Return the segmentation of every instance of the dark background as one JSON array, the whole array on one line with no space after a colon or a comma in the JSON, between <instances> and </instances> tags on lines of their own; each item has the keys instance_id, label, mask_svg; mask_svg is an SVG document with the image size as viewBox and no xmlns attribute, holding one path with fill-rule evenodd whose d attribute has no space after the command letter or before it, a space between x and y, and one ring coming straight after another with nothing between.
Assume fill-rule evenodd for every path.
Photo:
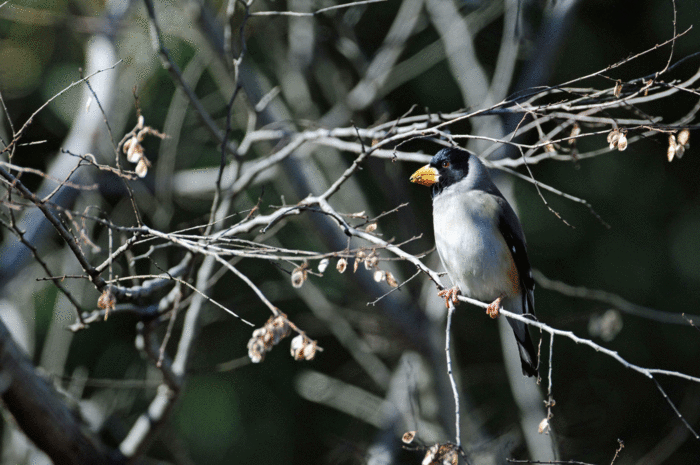
<instances>
[{"instance_id":1,"label":"dark background","mask_svg":"<svg viewBox=\"0 0 700 465\"><path fill-rule=\"evenodd\" d=\"M689 148L682 160L666 161L666 138L652 137L633 144L624 152L615 151L576 163L549 161L531 167L538 181L587 200L611 228L607 229L584 207L546 192L547 201L573 228L548 211L531 183L512 181L532 265L547 277L573 285L608 291L636 304L667 312L700 315L700 213L699 164L692 131ZM324 350L312 363L293 362L285 346L274 349L262 364L245 364L249 328L213 309L193 352L185 391L163 433L147 455L176 463L366 463L368 447L378 439L379 429L363 421L363 414L350 415L300 396L300 382L311 369L383 398L385 393L369 379L344 348L288 284L288 278L271 263L243 262L241 267L294 322L319 341ZM651 381L587 347L559 338L555 342L553 431L562 459L609 464L620 438L626 445L616 463L695 463L700 455L700 441L691 437ZM0 9L0 91L16 128L52 95L78 77L90 35L75 18L105 20L103 2L66 0L50 2L10 2ZM564 82L598 70L672 37L672 1L647 1L581 1L553 61L545 84ZM606 342L589 332L589 322L609 310L611 305L567 297L539 286L536 293L537 315L545 323L595 341L637 365L700 376L700 332L689 325L670 325L621 313L622 330ZM325 92L324 78L355 83L364 71L338 52L339 39L354 40L361 62L371 59L381 44L401 2L388 2L315 17L316 55L303 74L312 90L312 102L290 116L298 127L313 127L334 106ZM517 416L502 363L497 326L479 310L462 303L453 322L455 355L461 384L474 409L462 413L479 416L483 430L495 438L517 429ZM141 109L151 126L161 128L176 88L148 42L144 6L136 1L112 30L122 62L115 71L137 67L149 74L124 73L119 105L126 129L136 121L130 87L137 86ZM404 247L413 254L433 247L429 193L407 181L418 165L373 159L355 177L378 213L407 200L411 206L378 223L386 236L401 242L423 232L423 239ZM82 366L93 379L148 379L149 364L133 346L135 319L120 317L75 335L63 372L53 375L69 377ZM421 349L384 314L366 303L378 298L334 271L332 262L324 279L311 278L388 366L394 368L403 352ZM358 128L401 116L413 105L436 112L456 111L464 105L445 59L351 117ZM46 140L40 145L22 148L13 163L45 170L63 142L77 108L78 91L70 91L35 118L24 141ZM285 49L286 17L253 17L246 29L248 59L274 86L284 71L276 68ZM111 389L86 386L82 398L103 402L126 396L131 400L113 411L102 435L114 446L155 394L153 388L129 389L116 385ZM32 304L21 310L30 327L34 361L40 363L58 292L46 282L27 281ZM216 166L220 151L189 110L173 169ZM236 278L227 274L210 293L261 327L269 313ZM659 382L687 420L700 428L700 386L689 381L659 377ZM145 218L171 230L203 223L209 209L209 199L175 197L168 220ZM678 31L695 27L675 43L674 60L698 52L700 13L697 2L678 0ZM186 27L198 28L184 17L180 26L165 27L166 43L182 68L199 52ZM503 25L500 16L479 32L474 43L485 72L493 73ZM611 79L628 79L653 73L667 65L668 45L609 73ZM518 72L536 53L541 3L522 3L528 26ZM206 72L195 88L220 123L226 114L214 75ZM653 112L672 122L693 107L698 100L686 93L653 105ZM325 248L306 236L311 223L297 221L286 227L283 237L287 247ZM403 53L407 58L440 38L424 17ZM274 179L265 184L263 205L279 205L284 189ZM118 219L128 222L120 192L101 191ZM605 146L604 136L582 139L578 146L581 153ZM671 76L682 80L696 70L699 59L691 59ZM401 291L415 300L426 277L419 276ZM417 140L401 150L435 152L436 146ZM397 458L398 463L419 463L423 453L406 451ZM255 5L262 10L294 9L280 0ZM609 80L595 78L581 85L600 88L612 87ZM465 15L483 4L477 1L457 2ZM141 181L146 191L156 192L154 174ZM35 12L49 12L57 22L47 26ZM159 9L187 10L179 1L159 5ZM262 190L251 187L247 202L250 209ZM413 266L400 262L403 280L414 274ZM157 154L158 140L146 142L148 153ZM207 10L220 11L221 2L204 2ZM323 62L332 64L338 75L324 74ZM246 126L235 126L231 137L239 140ZM13 288L6 283L2 298L12 298ZM526 458L525 449L515 448L513 457ZM669 453L647 454L662 444ZM27 178L27 186L37 188L38 178ZM294 94L280 96L293 107ZM3 116L4 139L10 131ZM242 365L229 370L231 360Z\"/></svg>"}]
</instances>

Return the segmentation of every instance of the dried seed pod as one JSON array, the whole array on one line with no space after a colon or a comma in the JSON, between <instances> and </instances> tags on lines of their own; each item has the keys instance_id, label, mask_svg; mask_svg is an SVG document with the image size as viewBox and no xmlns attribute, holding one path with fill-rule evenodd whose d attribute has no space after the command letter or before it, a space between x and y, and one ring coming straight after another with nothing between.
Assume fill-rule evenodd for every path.
<instances>
[{"instance_id":1,"label":"dried seed pod","mask_svg":"<svg viewBox=\"0 0 700 465\"><path fill-rule=\"evenodd\" d=\"M253 331L252 336L247 345L249 357L253 363L260 363L264 358L266 352L270 350L271 346L268 346L265 342L265 337L267 333L266 328L259 328Z\"/></svg>"},{"instance_id":2,"label":"dried seed pod","mask_svg":"<svg viewBox=\"0 0 700 465\"><path fill-rule=\"evenodd\" d=\"M296 360L301 360L300 355L303 350L304 344L304 337L300 334L293 338L290 345L290 350L292 357Z\"/></svg>"},{"instance_id":3,"label":"dried seed pod","mask_svg":"<svg viewBox=\"0 0 700 465\"><path fill-rule=\"evenodd\" d=\"M258 328L253 331L252 336L247 345L249 357L253 363L260 363L264 358L265 354L269 351L284 338L290 334L291 330L289 323L284 315L270 318L262 328Z\"/></svg>"},{"instance_id":4,"label":"dried seed pod","mask_svg":"<svg viewBox=\"0 0 700 465\"><path fill-rule=\"evenodd\" d=\"M314 358L317 351L317 342L310 339L301 333L293 339L290 346L290 350L292 357L296 360L311 360Z\"/></svg>"},{"instance_id":5,"label":"dried seed pod","mask_svg":"<svg viewBox=\"0 0 700 465\"><path fill-rule=\"evenodd\" d=\"M540 423L538 427L538 433L541 434L548 434L550 427L549 423L548 418L544 418Z\"/></svg>"},{"instance_id":6,"label":"dried seed pod","mask_svg":"<svg viewBox=\"0 0 700 465\"><path fill-rule=\"evenodd\" d=\"M308 361L314 359L315 357L317 345L316 341L309 340L307 344L305 346L302 352L303 358Z\"/></svg>"},{"instance_id":7,"label":"dried seed pod","mask_svg":"<svg viewBox=\"0 0 700 465\"><path fill-rule=\"evenodd\" d=\"M103 292L98 299L97 305L99 309L105 310L105 315L104 319L106 320L108 319L109 311L115 309L116 302L116 298L108 286Z\"/></svg>"},{"instance_id":8,"label":"dried seed pod","mask_svg":"<svg viewBox=\"0 0 700 465\"><path fill-rule=\"evenodd\" d=\"M570 134L570 138L568 141L569 145L571 145L575 144L576 140L575 138L579 136L581 132L581 130L580 126L576 123L574 123Z\"/></svg>"},{"instance_id":9,"label":"dried seed pod","mask_svg":"<svg viewBox=\"0 0 700 465\"><path fill-rule=\"evenodd\" d=\"M266 347L270 347L274 345L274 333L267 331L265 331L262 335L261 339L264 343Z\"/></svg>"},{"instance_id":10,"label":"dried seed pod","mask_svg":"<svg viewBox=\"0 0 700 465\"><path fill-rule=\"evenodd\" d=\"M248 349L248 355L252 362L253 363L260 363L264 358L266 351L263 345L256 339L250 339L247 347Z\"/></svg>"},{"instance_id":11,"label":"dried seed pod","mask_svg":"<svg viewBox=\"0 0 700 465\"><path fill-rule=\"evenodd\" d=\"M588 330L591 336L598 337L607 342L611 342L619 334L623 327L623 321L622 317L618 311L611 309L600 315L595 315L590 318L588 324Z\"/></svg>"},{"instance_id":12,"label":"dried seed pod","mask_svg":"<svg viewBox=\"0 0 700 465\"><path fill-rule=\"evenodd\" d=\"M360 262L366 257L366 253L364 251L361 251L357 252L353 267L353 272L356 272L358 268Z\"/></svg>"},{"instance_id":13,"label":"dried seed pod","mask_svg":"<svg viewBox=\"0 0 700 465\"><path fill-rule=\"evenodd\" d=\"M619 98L621 94L622 86L621 80L618 80L615 85L613 93L616 98Z\"/></svg>"},{"instance_id":14,"label":"dried seed pod","mask_svg":"<svg viewBox=\"0 0 700 465\"><path fill-rule=\"evenodd\" d=\"M669 162L671 162L675 156L677 151L677 146L675 137L672 133L670 136L669 134L669 144L667 150L667 157Z\"/></svg>"},{"instance_id":15,"label":"dried seed pod","mask_svg":"<svg viewBox=\"0 0 700 465\"><path fill-rule=\"evenodd\" d=\"M141 178L143 178L147 175L148 169L148 164L144 157L143 157L138 160L138 163L135 169L136 174Z\"/></svg>"},{"instance_id":16,"label":"dried seed pod","mask_svg":"<svg viewBox=\"0 0 700 465\"><path fill-rule=\"evenodd\" d=\"M421 464L424 465L457 465L459 456L458 453L458 449L456 445L447 443L448 444L435 444L429 448Z\"/></svg>"},{"instance_id":17,"label":"dried seed pod","mask_svg":"<svg viewBox=\"0 0 700 465\"><path fill-rule=\"evenodd\" d=\"M416 431L407 431L402 437L402 442L405 444L410 444L414 440L416 435Z\"/></svg>"},{"instance_id":18,"label":"dried seed pod","mask_svg":"<svg viewBox=\"0 0 700 465\"><path fill-rule=\"evenodd\" d=\"M101 309L114 309L116 302L116 298L108 286L102 293L98 299L97 306Z\"/></svg>"},{"instance_id":19,"label":"dried seed pod","mask_svg":"<svg viewBox=\"0 0 700 465\"><path fill-rule=\"evenodd\" d=\"M386 276L384 271L380 270L375 271L375 272L373 277L376 282L380 282L384 280Z\"/></svg>"},{"instance_id":20,"label":"dried seed pod","mask_svg":"<svg viewBox=\"0 0 700 465\"><path fill-rule=\"evenodd\" d=\"M321 273L325 272L329 263L329 259L327 258L323 258L319 263L318 267L318 271Z\"/></svg>"},{"instance_id":21,"label":"dried seed pod","mask_svg":"<svg viewBox=\"0 0 700 465\"><path fill-rule=\"evenodd\" d=\"M617 142L617 147L619 151L623 151L627 148L628 144L627 138L625 133L623 132L622 134L621 132Z\"/></svg>"},{"instance_id":22,"label":"dried seed pod","mask_svg":"<svg viewBox=\"0 0 700 465\"><path fill-rule=\"evenodd\" d=\"M391 272L387 271L386 274L386 280L388 284L392 287L398 287L398 283L394 277L393 276Z\"/></svg>"},{"instance_id":23,"label":"dried seed pod","mask_svg":"<svg viewBox=\"0 0 700 465\"><path fill-rule=\"evenodd\" d=\"M370 270L376 267L378 262L378 257L373 253L368 256L365 260L364 263L365 269Z\"/></svg>"},{"instance_id":24,"label":"dried seed pod","mask_svg":"<svg viewBox=\"0 0 700 465\"><path fill-rule=\"evenodd\" d=\"M272 317L265 323L264 329L268 332L272 334L272 340L274 346L276 344L291 333L291 328L288 321L285 316L280 315L276 317Z\"/></svg>"},{"instance_id":25,"label":"dried seed pod","mask_svg":"<svg viewBox=\"0 0 700 465\"><path fill-rule=\"evenodd\" d=\"M129 146L126 155L127 160L131 163L138 163L142 159L144 152L143 148L136 138L131 138L132 143Z\"/></svg>"},{"instance_id":26,"label":"dried seed pod","mask_svg":"<svg viewBox=\"0 0 700 465\"><path fill-rule=\"evenodd\" d=\"M369 233L370 233L374 232L377 228L377 223L370 223L370 224L366 226L365 231Z\"/></svg>"},{"instance_id":27,"label":"dried seed pod","mask_svg":"<svg viewBox=\"0 0 700 465\"><path fill-rule=\"evenodd\" d=\"M613 138L617 132L617 129L614 129L610 131L607 136L607 141L608 143L612 143Z\"/></svg>"},{"instance_id":28,"label":"dried seed pod","mask_svg":"<svg viewBox=\"0 0 700 465\"><path fill-rule=\"evenodd\" d=\"M340 258L337 263L336 268L337 269L339 273L344 273L347 267L347 260L344 258Z\"/></svg>"},{"instance_id":29,"label":"dried seed pod","mask_svg":"<svg viewBox=\"0 0 700 465\"><path fill-rule=\"evenodd\" d=\"M291 279L292 285L296 288L300 288L307 279L307 272L306 268L302 265L294 269L291 275Z\"/></svg>"},{"instance_id":30,"label":"dried seed pod","mask_svg":"<svg viewBox=\"0 0 700 465\"><path fill-rule=\"evenodd\" d=\"M676 151L675 156L679 159L681 159L684 154L685 150L687 146L686 146L678 144L676 146Z\"/></svg>"},{"instance_id":31,"label":"dried seed pod","mask_svg":"<svg viewBox=\"0 0 700 465\"><path fill-rule=\"evenodd\" d=\"M674 158L676 153L676 148L675 144L669 144L668 148L667 149L667 158L670 163Z\"/></svg>"},{"instance_id":32,"label":"dried seed pod","mask_svg":"<svg viewBox=\"0 0 700 465\"><path fill-rule=\"evenodd\" d=\"M689 144L688 143L690 134L688 129L684 129L678 133L677 140L678 144L683 145Z\"/></svg>"}]
</instances>

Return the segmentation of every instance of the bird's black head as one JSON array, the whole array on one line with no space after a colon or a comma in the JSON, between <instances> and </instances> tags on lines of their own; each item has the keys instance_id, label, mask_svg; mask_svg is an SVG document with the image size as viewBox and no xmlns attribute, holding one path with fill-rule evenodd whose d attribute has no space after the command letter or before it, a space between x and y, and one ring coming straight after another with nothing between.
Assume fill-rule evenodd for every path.
<instances>
[{"instance_id":1,"label":"bird's black head","mask_svg":"<svg viewBox=\"0 0 700 465\"><path fill-rule=\"evenodd\" d=\"M480 190L500 196L502 196L491 180L488 172L477 156L463 149L452 147L440 150L431 160L429 164L419 169L411 176L410 181L419 184L432 187L432 196L435 197L446 189L460 182L466 190Z\"/></svg>"},{"instance_id":2,"label":"bird's black head","mask_svg":"<svg viewBox=\"0 0 700 465\"><path fill-rule=\"evenodd\" d=\"M432 185L432 192L433 196L450 186L468 177L470 166L470 159L473 155L469 152L459 148L451 147L440 150L430 161L429 166L437 170L438 175L437 182Z\"/></svg>"}]
</instances>

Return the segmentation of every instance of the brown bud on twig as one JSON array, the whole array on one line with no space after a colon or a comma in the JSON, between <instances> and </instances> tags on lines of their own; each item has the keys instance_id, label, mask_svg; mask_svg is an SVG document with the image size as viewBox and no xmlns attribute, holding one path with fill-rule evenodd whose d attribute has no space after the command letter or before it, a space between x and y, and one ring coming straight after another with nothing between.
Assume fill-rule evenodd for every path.
<instances>
[{"instance_id":1,"label":"brown bud on twig","mask_svg":"<svg viewBox=\"0 0 700 465\"><path fill-rule=\"evenodd\" d=\"M548 418L544 418L540 423L538 427L538 433L541 434L549 434L550 427Z\"/></svg>"},{"instance_id":2,"label":"brown bud on twig","mask_svg":"<svg viewBox=\"0 0 700 465\"><path fill-rule=\"evenodd\" d=\"M688 129L684 129L678 133L677 140L678 144L683 145L684 145L688 144L689 140L689 136L690 134Z\"/></svg>"},{"instance_id":3,"label":"brown bud on twig","mask_svg":"<svg viewBox=\"0 0 700 465\"><path fill-rule=\"evenodd\" d=\"M339 273L344 273L347 267L347 260L344 258L340 258L337 263L336 268L337 269Z\"/></svg>"},{"instance_id":4,"label":"brown bud on twig","mask_svg":"<svg viewBox=\"0 0 700 465\"><path fill-rule=\"evenodd\" d=\"M613 93L616 98L619 98L621 94L622 86L621 80L618 80L615 85Z\"/></svg>"},{"instance_id":5,"label":"brown bud on twig","mask_svg":"<svg viewBox=\"0 0 700 465\"><path fill-rule=\"evenodd\" d=\"M370 223L370 224L366 226L365 231L369 233L370 233L374 232L377 228L377 223Z\"/></svg>"}]
</instances>

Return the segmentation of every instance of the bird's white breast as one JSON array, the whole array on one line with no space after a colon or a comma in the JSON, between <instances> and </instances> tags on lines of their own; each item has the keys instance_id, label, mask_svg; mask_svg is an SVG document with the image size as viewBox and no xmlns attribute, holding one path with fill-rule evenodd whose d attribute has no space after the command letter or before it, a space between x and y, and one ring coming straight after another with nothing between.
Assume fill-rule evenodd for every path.
<instances>
[{"instance_id":1,"label":"bird's white breast","mask_svg":"<svg viewBox=\"0 0 700 465\"><path fill-rule=\"evenodd\" d=\"M508 297L517 293L517 277L515 284L512 279L515 268L511 252L498 228L497 221L500 206L493 195L477 190L466 191L458 189L462 186L456 185L448 188L433 199L433 212L436 247L443 264L453 283L458 286L464 295L483 301L490 302L501 296Z\"/></svg>"}]
</instances>

